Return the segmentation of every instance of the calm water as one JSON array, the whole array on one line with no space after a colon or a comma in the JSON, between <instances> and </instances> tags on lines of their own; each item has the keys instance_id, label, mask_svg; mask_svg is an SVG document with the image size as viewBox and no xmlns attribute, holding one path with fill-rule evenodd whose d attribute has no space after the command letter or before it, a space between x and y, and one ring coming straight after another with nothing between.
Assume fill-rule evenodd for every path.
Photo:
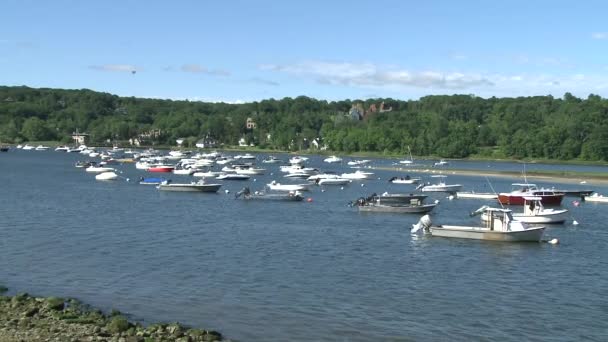
<instances>
[{"instance_id":1,"label":"calm water","mask_svg":"<svg viewBox=\"0 0 608 342\"><path fill-rule=\"evenodd\" d=\"M583 203L574 207L572 197L563 201L580 225L567 224L548 228L546 238L558 237L562 244L510 244L411 236L409 230L420 216L391 214L360 214L346 203L372 192L410 192L414 186L387 184L394 172L374 170L378 178L341 187L316 188L307 195L313 202L289 203L248 202L234 199L234 193L247 184L257 190L273 179L287 183L274 165L263 164L270 172L247 182L225 181L219 194L161 193L151 186L142 186L133 181L101 182L72 165L82 155L15 150L0 154L0 283L12 289L37 294L75 297L106 310L116 308L143 322L172 321L219 330L229 338L241 341L361 341L462 340L539 341L608 340L608 204ZM434 222L475 223L480 218L469 218L467 213L488 202L481 200L448 200L443 193L429 196L441 202L432 215ZM486 178L450 176L447 183L464 183L465 190L490 191ZM145 174L130 164L117 166L126 178L135 179ZM496 191L508 190L515 179L490 178ZM521 164L483 162L483 167L521 169ZM345 167L323 164L317 156L308 165L342 171ZM608 187L587 183L583 186L608 195ZM579 188L583 185L556 184L564 188ZM394 162L375 160L378 165ZM549 170L562 167L546 165ZM174 180L187 177L171 176Z\"/></svg>"}]
</instances>

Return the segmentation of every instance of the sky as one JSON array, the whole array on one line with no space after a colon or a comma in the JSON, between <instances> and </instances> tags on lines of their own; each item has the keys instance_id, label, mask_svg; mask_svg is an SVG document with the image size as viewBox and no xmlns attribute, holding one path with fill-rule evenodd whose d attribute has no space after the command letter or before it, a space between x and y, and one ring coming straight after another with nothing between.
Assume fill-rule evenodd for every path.
<instances>
[{"instance_id":1,"label":"sky","mask_svg":"<svg viewBox=\"0 0 608 342\"><path fill-rule=\"evenodd\" d=\"M472 94L486 98L546 95L561 97L567 92L584 99L592 93L608 98L608 1L466 1L313 0L299 1L244 0L156 1L2 0L0 7L0 85L77 89L85 88L124 96L238 103L305 95L313 98L329 100L384 98L407 100L435 94Z\"/></svg>"}]
</instances>

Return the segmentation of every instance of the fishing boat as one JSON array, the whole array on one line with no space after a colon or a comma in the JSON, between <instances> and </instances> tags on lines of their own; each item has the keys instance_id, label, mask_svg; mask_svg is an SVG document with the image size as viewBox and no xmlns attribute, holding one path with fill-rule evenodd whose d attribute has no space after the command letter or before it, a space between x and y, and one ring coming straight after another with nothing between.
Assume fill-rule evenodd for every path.
<instances>
[{"instance_id":1,"label":"fishing boat","mask_svg":"<svg viewBox=\"0 0 608 342\"><path fill-rule=\"evenodd\" d=\"M514 219L521 222L538 224L553 223L561 223L565 222L569 214L567 209L563 209L545 208L542 204L541 197L524 197L523 212L513 212L512 214ZM490 220L491 216L485 211L481 215L481 220L486 221Z\"/></svg>"},{"instance_id":2,"label":"fishing boat","mask_svg":"<svg viewBox=\"0 0 608 342\"><path fill-rule=\"evenodd\" d=\"M282 184L277 182L273 180L272 182L267 184L267 186L270 190L281 191L306 191L310 190L310 184Z\"/></svg>"},{"instance_id":3,"label":"fishing boat","mask_svg":"<svg viewBox=\"0 0 608 342\"><path fill-rule=\"evenodd\" d=\"M390 178L389 181L390 182L394 184L416 184L421 181L421 178L413 178L408 175L404 177L397 177L395 176Z\"/></svg>"},{"instance_id":4,"label":"fishing boat","mask_svg":"<svg viewBox=\"0 0 608 342\"><path fill-rule=\"evenodd\" d=\"M117 180L119 177L115 172L111 171L106 171L108 172L103 172L96 175L95 178L96 180L107 181L113 180Z\"/></svg>"},{"instance_id":5,"label":"fishing boat","mask_svg":"<svg viewBox=\"0 0 608 342\"><path fill-rule=\"evenodd\" d=\"M173 183L169 181L165 181L157 185L158 190L165 191L195 192L217 192L223 184L217 184L207 183L203 180L199 180L198 182L184 183Z\"/></svg>"},{"instance_id":6,"label":"fishing boat","mask_svg":"<svg viewBox=\"0 0 608 342\"><path fill-rule=\"evenodd\" d=\"M143 178L145 177L140 177L139 182L139 184L144 185L158 185L164 182L170 182L171 180L161 177L149 177Z\"/></svg>"},{"instance_id":7,"label":"fishing boat","mask_svg":"<svg viewBox=\"0 0 608 342\"><path fill-rule=\"evenodd\" d=\"M595 202L604 203L608 203L608 196L601 195L597 193L593 193L592 195L584 197L584 201L589 202Z\"/></svg>"},{"instance_id":8,"label":"fishing boat","mask_svg":"<svg viewBox=\"0 0 608 342\"><path fill-rule=\"evenodd\" d=\"M360 212L378 212L401 213L426 213L431 211L438 203L434 203L424 204L423 202L426 197L425 195L416 195L410 194L409 196L397 195L376 196L374 194L367 198L360 197L355 203Z\"/></svg>"},{"instance_id":9,"label":"fishing boat","mask_svg":"<svg viewBox=\"0 0 608 342\"><path fill-rule=\"evenodd\" d=\"M462 184L446 184L444 180L448 177L444 175L432 175L431 177L439 179L436 184L421 184L416 188L423 192L443 192L454 193L458 191L462 188Z\"/></svg>"},{"instance_id":10,"label":"fishing boat","mask_svg":"<svg viewBox=\"0 0 608 342\"><path fill-rule=\"evenodd\" d=\"M511 192L498 193L498 200L500 204L507 205L524 205L524 197L541 197L542 205L560 205L564 196L564 193L557 192L551 189L540 189L535 184L529 183L513 183Z\"/></svg>"},{"instance_id":11,"label":"fishing boat","mask_svg":"<svg viewBox=\"0 0 608 342\"><path fill-rule=\"evenodd\" d=\"M411 231L415 233L422 229L426 233L428 233L433 236L468 239L508 242L540 242L544 232L545 226L530 226L523 222L515 220L512 215L512 211L508 209L486 207L482 210L491 219L482 222L481 226L439 225L434 225L431 220L429 215L424 215L417 224L413 225Z\"/></svg>"},{"instance_id":12,"label":"fishing boat","mask_svg":"<svg viewBox=\"0 0 608 342\"><path fill-rule=\"evenodd\" d=\"M270 192L260 191L251 192L249 187L245 187L240 191L235 194L235 199L241 198L245 200L259 200L282 201L288 201L293 202L298 201L302 201L304 198L301 192L297 191L282 192L274 193Z\"/></svg>"}]
</instances>

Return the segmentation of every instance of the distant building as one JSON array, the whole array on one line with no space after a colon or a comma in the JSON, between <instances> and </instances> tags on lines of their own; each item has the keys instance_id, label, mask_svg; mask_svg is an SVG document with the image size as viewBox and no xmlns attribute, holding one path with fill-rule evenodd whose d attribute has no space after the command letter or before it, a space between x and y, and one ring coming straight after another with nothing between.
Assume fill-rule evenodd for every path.
<instances>
[{"instance_id":1,"label":"distant building","mask_svg":"<svg viewBox=\"0 0 608 342\"><path fill-rule=\"evenodd\" d=\"M151 144L153 140L155 140L161 137L162 133L163 132L159 129L154 129L138 134L138 136L130 139L129 138L129 142L131 145L138 146Z\"/></svg>"},{"instance_id":2,"label":"distant building","mask_svg":"<svg viewBox=\"0 0 608 342\"><path fill-rule=\"evenodd\" d=\"M362 120L363 116L364 116L365 112L361 103L357 103L352 105L348 115L350 119L355 121Z\"/></svg>"},{"instance_id":3,"label":"distant building","mask_svg":"<svg viewBox=\"0 0 608 342\"><path fill-rule=\"evenodd\" d=\"M196 142L196 147L199 148L216 148L218 144L217 145L217 141L212 138L208 136L205 136L207 137L201 139Z\"/></svg>"},{"instance_id":4,"label":"distant building","mask_svg":"<svg viewBox=\"0 0 608 342\"><path fill-rule=\"evenodd\" d=\"M238 143L240 147L247 147L248 145L244 137L243 137L239 139Z\"/></svg>"},{"instance_id":5,"label":"distant building","mask_svg":"<svg viewBox=\"0 0 608 342\"><path fill-rule=\"evenodd\" d=\"M386 108L382 101L378 107L375 103L370 104L369 109L365 110L362 103L353 104L348 114L349 118L354 121L363 120L367 119L369 116L375 113L381 113L388 112L392 111L392 107Z\"/></svg>"},{"instance_id":6,"label":"distant building","mask_svg":"<svg viewBox=\"0 0 608 342\"><path fill-rule=\"evenodd\" d=\"M246 121L246 128L250 130L255 129L257 126L253 119L250 117L248 117Z\"/></svg>"},{"instance_id":7,"label":"distant building","mask_svg":"<svg viewBox=\"0 0 608 342\"><path fill-rule=\"evenodd\" d=\"M80 145L86 145L86 142L87 144L89 138L89 134L85 133L74 132L72 135L72 138L75 144Z\"/></svg>"}]
</instances>

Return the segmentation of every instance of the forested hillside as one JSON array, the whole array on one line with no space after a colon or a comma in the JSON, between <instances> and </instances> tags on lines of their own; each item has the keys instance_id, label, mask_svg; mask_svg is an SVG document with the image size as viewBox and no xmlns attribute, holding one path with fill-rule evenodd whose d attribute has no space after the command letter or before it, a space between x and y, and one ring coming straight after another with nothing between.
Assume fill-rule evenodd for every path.
<instances>
[{"instance_id":1,"label":"forested hillside","mask_svg":"<svg viewBox=\"0 0 608 342\"><path fill-rule=\"evenodd\" d=\"M401 101L392 99L348 100L331 102L304 97L265 100L246 104L211 103L123 97L87 90L35 89L26 87L0 87L0 142L11 143L54 140L68 142L73 131L88 132L92 142L125 141L154 130L161 133L150 142L156 144L175 144L175 139L184 138L190 147L203 136L225 145L236 145L241 138L260 147L294 151L306 147L314 139L318 139L331 150L344 152L369 151L405 154L409 145L414 155L434 155L442 157L466 157L474 154L494 157L599 160L608 160L608 101L593 94L581 100L568 93L561 99L548 96L485 99L469 95L429 96L417 100ZM251 118L257 126L249 130L246 126L246 118ZM352 108L360 108L360 120L353 116ZM382 102L384 110L375 110Z\"/></svg>"}]
</instances>

